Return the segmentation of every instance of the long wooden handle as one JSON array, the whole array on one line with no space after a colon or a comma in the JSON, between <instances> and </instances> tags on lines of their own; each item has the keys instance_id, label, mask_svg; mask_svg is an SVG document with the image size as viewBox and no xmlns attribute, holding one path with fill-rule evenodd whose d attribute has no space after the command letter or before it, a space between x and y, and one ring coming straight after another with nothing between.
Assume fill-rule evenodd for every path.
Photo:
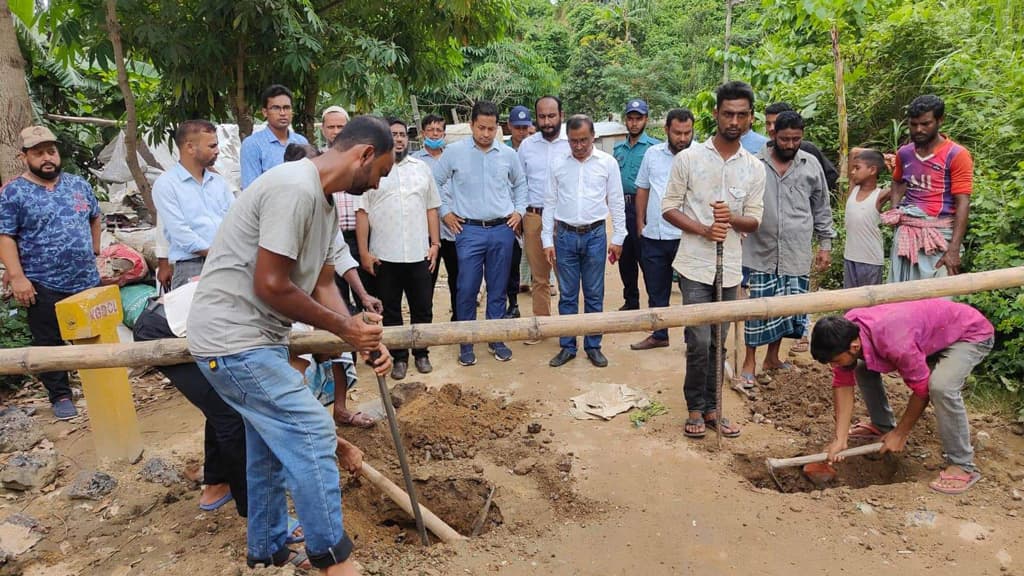
<instances>
[{"instance_id":1,"label":"long wooden handle","mask_svg":"<svg viewBox=\"0 0 1024 576\"><path fill-rule=\"evenodd\" d=\"M409 515L414 516L412 507L407 493L375 469L371 465L364 461L361 470L362 476L383 492ZM419 506L425 526L443 542L449 543L466 539L423 505Z\"/></svg>"},{"instance_id":2,"label":"long wooden handle","mask_svg":"<svg viewBox=\"0 0 1024 576\"><path fill-rule=\"evenodd\" d=\"M828 455L826 451L818 454L783 459L769 458L765 461L771 469L777 469L797 466L826 461ZM882 448L881 442L852 448L840 452L838 455L843 457L858 456L876 453Z\"/></svg>"}]
</instances>

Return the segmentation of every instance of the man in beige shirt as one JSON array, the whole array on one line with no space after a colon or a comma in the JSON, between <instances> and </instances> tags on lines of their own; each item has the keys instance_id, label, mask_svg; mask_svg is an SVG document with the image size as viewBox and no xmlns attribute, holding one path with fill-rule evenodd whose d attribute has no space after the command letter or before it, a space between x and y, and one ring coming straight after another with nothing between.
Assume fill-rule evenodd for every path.
<instances>
[{"instance_id":1,"label":"man in beige shirt","mask_svg":"<svg viewBox=\"0 0 1024 576\"><path fill-rule=\"evenodd\" d=\"M754 95L749 85L741 82L730 82L719 87L714 115L717 125L716 134L705 142L691 147L676 155L662 205L663 218L682 231L681 242L673 267L679 274L684 304L711 302L714 294L717 243L723 243L722 300L734 300L741 278L742 254L740 233L756 232L762 217L765 173L762 163L742 147L739 139L753 112ZM724 437L739 436L740 429L718 415L715 372L713 365L715 346L722 346L729 325L721 324L718 330L718 343L713 342L711 326L686 326L684 333L686 344L686 372L684 392L689 413L683 430L686 437L703 438L707 429L721 426Z\"/></svg>"}]
</instances>

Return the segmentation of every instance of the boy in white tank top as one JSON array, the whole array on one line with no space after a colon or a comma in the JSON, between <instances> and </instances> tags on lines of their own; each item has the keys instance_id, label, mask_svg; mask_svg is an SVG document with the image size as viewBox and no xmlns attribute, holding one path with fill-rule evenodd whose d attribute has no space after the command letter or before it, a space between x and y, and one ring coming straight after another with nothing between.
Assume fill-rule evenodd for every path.
<instances>
[{"instance_id":1,"label":"boy in white tank top","mask_svg":"<svg viewBox=\"0 0 1024 576\"><path fill-rule=\"evenodd\" d=\"M889 201L889 189L879 189L877 185L878 176L886 169L883 155L874 149L856 148L852 150L849 174L849 179L852 186L845 206L845 218L846 238L844 252L844 289L883 283L884 255L881 227L881 209Z\"/></svg>"}]
</instances>

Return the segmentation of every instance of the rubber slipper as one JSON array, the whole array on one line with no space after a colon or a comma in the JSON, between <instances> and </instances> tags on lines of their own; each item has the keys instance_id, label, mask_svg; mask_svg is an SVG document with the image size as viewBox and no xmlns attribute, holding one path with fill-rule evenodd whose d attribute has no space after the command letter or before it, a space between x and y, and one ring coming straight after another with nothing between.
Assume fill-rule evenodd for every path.
<instances>
[{"instance_id":1,"label":"rubber slipper","mask_svg":"<svg viewBox=\"0 0 1024 576\"><path fill-rule=\"evenodd\" d=\"M741 433L741 431L737 429L733 429L731 422L726 418L721 418L721 424L723 427L722 432L722 436L729 438L733 438L738 437ZM704 421L705 425L708 429L717 431L719 424L718 418L716 418ZM732 429L731 433L728 429Z\"/></svg>"},{"instance_id":2,"label":"rubber slipper","mask_svg":"<svg viewBox=\"0 0 1024 576\"><path fill-rule=\"evenodd\" d=\"M209 504L204 504L200 503L199 506L200 509L207 512L214 511L225 505L233 499L233 495L229 491L226 495L215 501Z\"/></svg>"},{"instance_id":3,"label":"rubber slipper","mask_svg":"<svg viewBox=\"0 0 1024 576\"><path fill-rule=\"evenodd\" d=\"M955 495L965 492L981 479L981 474L975 470L967 474L948 474L944 472L940 472L938 480L934 481L929 484L930 488L936 491L944 494ZM939 483L944 481L948 482L952 481L961 483L961 485L954 487L946 487Z\"/></svg>"},{"instance_id":4,"label":"rubber slipper","mask_svg":"<svg viewBox=\"0 0 1024 576\"><path fill-rule=\"evenodd\" d=\"M684 432L684 436L691 438L702 438L706 436L707 428L705 421L701 418L689 418L685 421ZM686 429L686 427L702 426L702 430L699 432L691 432Z\"/></svg>"},{"instance_id":5,"label":"rubber slipper","mask_svg":"<svg viewBox=\"0 0 1024 576\"><path fill-rule=\"evenodd\" d=\"M775 372L792 370L795 366L793 364L787 361L783 361L779 366L777 366L770 368L766 368L765 371Z\"/></svg>"},{"instance_id":6,"label":"rubber slipper","mask_svg":"<svg viewBox=\"0 0 1024 576\"><path fill-rule=\"evenodd\" d=\"M796 353L800 353L807 352L809 348L809 341L801 339L790 347L790 351Z\"/></svg>"},{"instance_id":7,"label":"rubber slipper","mask_svg":"<svg viewBox=\"0 0 1024 576\"><path fill-rule=\"evenodd\" d=\"M302 527L301 522L296 518L289 516L288 523L288 535L286 538L286 544L296 544L304 542L306 538L304 535L296 537L294 533Z\"/></svg>"},{"instance_id":8,"label":"rubber slipper","mask_svg":"<svg viewBox=\"0 0 1024 576\"><path fill-rule=\"evenodd\" d=\"M848 438L854 440L868 440L872 441L880 439L885 433L880 428L869 422L860 421L853 425L848 432Z\"/></svg>"},{"instance_id":9,"label":"rubber slipper","mask_svg":"<svg viewBox=\"0 0 1024 576\"><path fill-rule=\"evenodd\" d=\"M372 428L375 424L375 420L361 412L349 412L348 417L342 419L337 422L341 425L359 428Z\"/></svg>"},{"instance_id":10,"label":"rubber slipper","mask_svg":"<svg viewBox=\"0 0 1024 576\"><path fill-rule=\"evenodd\" d=\"M741 384L743 388L748 390L756 388L756 376L752 373L742 372L739 377L734 379L737 382Z\"/></svg>"}]
</instances>

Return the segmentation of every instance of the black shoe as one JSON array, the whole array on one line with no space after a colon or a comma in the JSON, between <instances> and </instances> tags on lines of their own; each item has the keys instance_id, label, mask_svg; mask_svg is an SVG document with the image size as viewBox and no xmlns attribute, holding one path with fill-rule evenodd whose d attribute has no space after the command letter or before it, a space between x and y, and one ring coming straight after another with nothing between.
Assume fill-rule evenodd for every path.
<instances>
[{"instance_id":1,"label":"black shoe","mask_svg":"<svg viewBox=\"0 0 1024 576\"><path fill-rule=\"evenodd\" d=\"M403 360L401 361L394 361L391 373L391 378L394 380L401 380L405 378L407 373L408 367L408 362Z\"/></svg>"},{"instance_id":2,"label":"black shoe","mask_svg":"<svg viewBox=\"0 0 1024 576\"><path fill-rule=\"evenodd\" d=\"M619 311L626 311L639 310L639 304L636 304L626 303L617 310Z\"/></svg>"},{"instance_id":3,"label":"black shoe","mask_svg":"<svg viewBox=\"0 0 1024 576\"><path fill-rule=\"evenodd\" d=\"M593 365L597 367L608 367L608 361L607 359L600 350L601 349L587 349L586 354L588 358Z\"/></svg>"},{"instance_id":4,"label":"black shoe","mask_svg":"<svg viewBox=\"0 0 1024 576\"><path fill-rule=\"evenodd\" d=\"M511 306L506 310L505 318L520 318L520 311L518 306Z\"/></svg>"},{"instance_id":5,"label":"black shoe","mask_svg":"<svg viewBox=\"0 0 1024 576\"><path fill-rule=\"evenodd\" d=\"M571 352L564 348L562 348L556 356L549 361L549 366L554 367L559 367L565 364L576 357L576 354Z\"/></svg>"},{"instance_id":6,"label":"black shoe","mask_svg":"<svg viewBox=\"0 0 1024 576\"><path fill-rule=\"evenodd\" d=\"M418 372L422 374L426 374L432 372L432 366L430 362L428 357L424 356L415 358L414 364Z\"/></svg>"}]
</instances>

